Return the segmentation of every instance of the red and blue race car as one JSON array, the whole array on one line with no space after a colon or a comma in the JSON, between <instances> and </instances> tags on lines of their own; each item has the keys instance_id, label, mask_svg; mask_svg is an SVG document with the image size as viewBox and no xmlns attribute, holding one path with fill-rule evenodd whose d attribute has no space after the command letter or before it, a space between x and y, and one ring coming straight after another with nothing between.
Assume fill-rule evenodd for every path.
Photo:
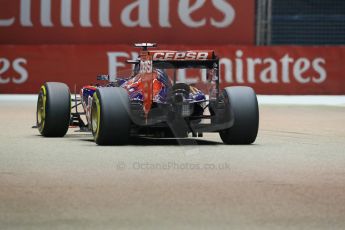
<instances>
[{"instance_id":1,"label":"red and blue race car","mask_svg":"<svg viewBox=\"0 0 345 230\"><path fill-rule=\"evenodd\" d=\"M127 61L133 65L132 75L124 78L100 75L96 78L103 83L84 86L81 90L80 97L72 97L68 87L65 83L47 82L42 86L38 96L37 109L37 126L40 133L46 137L61 137L66 134L70 126L78 126L83 130L88 130L92 132L95 142L100 145L116 145L128 143L131 137L138 136L172 137L185 138L190 132L193 137L200 137L206 132L219 132L221 138L225 144L250 144L254 142L258 133L259 119L258 105L256 95L252 88L243 86L227 87L222 90L219 87L220 72L219 65L219 59L212 50L177 51L148 49L157 46L153 43L144 43L134 45L142 49L137 59ZM177 75L178 70L202 70L206 81L194 83L181 82ZM82 111L77 110L82 105Z\"/></svg>"}]
</instances>

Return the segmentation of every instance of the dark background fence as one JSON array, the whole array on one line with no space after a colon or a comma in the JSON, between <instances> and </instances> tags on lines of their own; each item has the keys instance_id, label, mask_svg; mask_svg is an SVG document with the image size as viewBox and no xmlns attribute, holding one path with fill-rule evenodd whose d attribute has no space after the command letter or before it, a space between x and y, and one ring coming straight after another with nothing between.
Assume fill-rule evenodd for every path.
<instances>
[{"instance_id":1,"label":"dark background fence","mask_svg":"<svg viewBox=\"0 0 345 230\"><path fill-rule=\"evenodd\" d=\"M282 45L286 44L307 45L345 45L345 0L257 0L257 45Z\"/></svg>"}]
</instances>

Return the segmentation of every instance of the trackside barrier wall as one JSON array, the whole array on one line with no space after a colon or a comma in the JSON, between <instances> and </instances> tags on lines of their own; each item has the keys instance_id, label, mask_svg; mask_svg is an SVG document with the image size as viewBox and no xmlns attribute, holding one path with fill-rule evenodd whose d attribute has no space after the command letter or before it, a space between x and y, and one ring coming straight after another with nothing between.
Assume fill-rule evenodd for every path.
<instances>
[{"instance_id":1,"label":"trackside barrier wall","mask_svg":"<svg viewBox=\"0 0 345 230\"><path fill-rule=\"evenodd\" d=\"M127 44L132 44L136 42L153 42L171 44L243 44L247 45L255 43L255 0L199 0L195 1L185 0L0 0L0 44Z\"/></svg>"},{"instance_id":2,"label":"trackside barrier wall","mask_svg":"<svg viewBox=\"0 0 345 230\"><path fill-rule=\"evenodd\" d=\"M220 58L221 72L221 87L232 85L245 85L253 87L259 94L296 94L300 95L311 94L325 94L334 95L345 94L345 46L310 47L292 46L257 47L249 46L183 46L159 45L159 49L182 50L205 49L214 48ZM135 58L138 50L131 46L119 45L0 45L0 93L5 94L19 93L23 94L37 93L41 84L47 81L58 81L67 83L73 92L75 84L79 88L84 85L95 82L98 74L110 74L116 76L128 76L131 66L125 64L125 60ZM179 81L186 81L192 83L206 80L203 72L191 75L180 70L178 77Z\"/></svg>"}]
</instances>

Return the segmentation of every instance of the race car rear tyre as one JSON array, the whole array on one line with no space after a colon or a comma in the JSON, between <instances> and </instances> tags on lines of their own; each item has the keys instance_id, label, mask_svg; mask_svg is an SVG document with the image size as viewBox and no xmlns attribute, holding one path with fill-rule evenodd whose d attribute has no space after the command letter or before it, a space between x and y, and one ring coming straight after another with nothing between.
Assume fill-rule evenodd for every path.
<instances>
[{"instance_id":1,"label":"race car rear tyre","mask_svg":"<svg viewBox=\"0 0 345 230\"><path fill-rule=\"evenodd\" d=\"M92 131L94 138L95 142L99 145L122 145L128 143L130 135L130 131L131 121L129 114L130 108L130 104L128 95L125 89L117 87L106 87L97 89L95 93L94 93L91 111L91 123Z\"/></svg>"},{"instance_id":2,"label":"race car rear tyre","mask_svg":"<svg viewBox=\"0 0 345 230\"><path fill-rule=\"evenodd\" d=\"M42 136L49 137L63 137L67 133L69 126L71 115L71 100L70 91L67 85L63 83L53 82L46 82L41 88L38 97L36 116L37 124L38 129Z\"/></svg>"},{"instance_id":3,"label":"race car rear tyre","mask_svg":"<svg viewBox=\"0 0 345 230\"><path fill-rule=\"evenodd\" d=\"M219 133L222 140L225 144L250 144L254 142L257 136L259 124L259 112L257 98L255 93L253 89L249 87L238 86L234 87L228 87L224 89L223 93L225 100L226 107L228 111L228 115L234 117L234 123L232 127L221 131Z\"/></svg>"}]
</instances>

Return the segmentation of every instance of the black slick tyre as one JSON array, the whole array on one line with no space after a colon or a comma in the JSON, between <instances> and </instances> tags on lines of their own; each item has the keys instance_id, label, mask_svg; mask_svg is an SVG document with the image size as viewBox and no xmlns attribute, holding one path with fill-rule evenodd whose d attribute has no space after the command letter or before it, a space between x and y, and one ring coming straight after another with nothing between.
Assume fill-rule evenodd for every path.
<instances>
[{"instance_id":1,"label":"black slick tyre","mask_svg":"<svg viewBox=\"0 0 345 230\"><path fill-rule=\"evenodd\" d=\"M234 122L233 126L227 129L220 131L219 133L222 140L225 144L249 144L253 143L256 139L258 131L259 123L259 112L257 98L255 93L253 89L249 87L240 86L228 87L224 89L223 93L225 101L226 107L229 110L227 114L233 116Z\"/></svg>"},{"instance_id":2,"label":"black slick tyre","mask_svg":"<svg viewBox=\"0 0 345 230\"><path fill-rule=\"evenodd\" d=\"M130 117L130 104L129 100L128 95L125 89L117 87L106 87L102 88L98 88L94 94L93 99L91 111L91 123L92 131L94 138L95 142L99 145L123 145L128 143L130 135L131 120Z\"/></svg>"},{"instance_id":3,"label":"black slick tyre","mask_svg":"<svg viewBox=\"0 0 345 230\"><path fill-rule=\"evenodd\" d=\"M63 137L67 133L69 126L71 115L71 100L70 91L67 85L63 83L53 82L46 82L41 88L38 97L36 115L37 127L41 135L45 137Z\"/></svg>"}]
</instances>

